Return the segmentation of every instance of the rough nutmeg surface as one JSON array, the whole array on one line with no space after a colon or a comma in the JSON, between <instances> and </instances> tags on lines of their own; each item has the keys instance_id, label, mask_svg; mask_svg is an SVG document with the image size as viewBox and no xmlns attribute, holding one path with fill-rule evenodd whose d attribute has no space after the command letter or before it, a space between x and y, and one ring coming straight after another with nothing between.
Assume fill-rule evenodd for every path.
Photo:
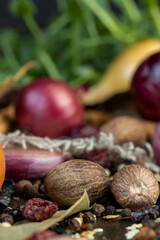
<instances>
[{"instance_id":1,"label":"rough nutmeg surface","mask_svg":"<svg viewBox=\"0 0 160 240\"><path fill-rule=\"evenodd\" d=\"M134 211L135 211L140 208L155 205L159 195L159 186L158 182L155 178L153 173L148 169L142 166L138 165L129 165L124 167L114 175L112 184L111 189L115 197L117 202L125 208L129 208Z\"/></svg>"},{"instance_id":2,"label":"rough nutmeg surface","mask_svg":"<svg viewBox=\"0 0 160 240\"><path fill-rule=\"evenodd\" d=\"M75 203L82 195L85 188L89 196L90 201L93 202L98 199L104 195L107 189L108 185L108 178L104 168L100 166L100 165L90 161L75 159L77 160L72 160L62 163L51 170L47 176L46 176L44 184L45 190L49 197L60 206L63 205L69 206Z\"/></svg>"}]
</instances>

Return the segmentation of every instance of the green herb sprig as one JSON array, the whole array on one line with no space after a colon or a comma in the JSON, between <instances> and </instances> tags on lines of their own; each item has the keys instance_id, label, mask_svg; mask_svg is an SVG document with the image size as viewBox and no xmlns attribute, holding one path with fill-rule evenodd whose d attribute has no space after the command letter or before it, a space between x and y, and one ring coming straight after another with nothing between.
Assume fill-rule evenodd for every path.
<instances>
[{"instance_id":1,"label":"green herb sprig","mask_svg":"<svg viewBox=\"0 0 160 240\"><path fill-rule=\"evenodd\" d=\"M31 60L36 61L36 67L23 78L19 83L24 85L36 78L42 76L49 76L53 78L65 81L75 87L87 83L91 85L97 82L105 70L120 51L129 45L146 38L154 37L157 38L160 36L160 14L158 2L157 0L152 1L144 0L140 2L140 6L136 4L134 0L114 0L110 1L102 0L57 0L57 13L50 18L48 25L45 29L41 29L35 19L35 16L37 11L36 6L32 0L10 0L8 8L13 16L23 19L23 25L29 29L21 34L20 30L7 29L1 30L0 41L0 81L2 81L8 76L14 75L22 65ZM117 11L112 10L114 5Z\"/></svg>"}]
</instances>

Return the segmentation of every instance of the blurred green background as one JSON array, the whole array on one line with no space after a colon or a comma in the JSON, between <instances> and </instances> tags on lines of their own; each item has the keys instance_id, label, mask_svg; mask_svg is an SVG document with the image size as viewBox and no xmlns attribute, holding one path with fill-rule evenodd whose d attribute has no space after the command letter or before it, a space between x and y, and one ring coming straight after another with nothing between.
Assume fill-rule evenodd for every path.
<instances>
[{"instance_id":1,"label":"blurred green background","mask_svg":"<svg viewBox=\"0 0 160 240\"><path fill-rule=\"evenodd\" d=\"M33 60L36 62L36 66L20 80L20 84L24 85L36 78L40 76L49 76L57 79L61 79L69 83L74 87L76 87L86 83L91 85L98 81L112 60L124 49L128 46L140 40L153 37L159 38L160 34L160 13L158 0L144 0L140 1L128 0L61 0L44 2L39 0L34 1L30 0L11 0L9 1L1 0L1 6L0 11L1 15L0 22L0 79L1 83L6 77L14 75L26 62Z\"/></svg>"}]
</instances>

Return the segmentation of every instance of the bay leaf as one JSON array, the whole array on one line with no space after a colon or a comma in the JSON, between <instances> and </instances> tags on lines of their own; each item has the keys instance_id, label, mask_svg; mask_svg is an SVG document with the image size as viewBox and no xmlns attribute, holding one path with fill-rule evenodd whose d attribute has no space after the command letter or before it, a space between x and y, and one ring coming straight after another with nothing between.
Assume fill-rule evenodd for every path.
<instances>
[{"instance_id":1,"label":"bay leaf","mask_svg":"<svg viewBox=\"0 0 160 240\"><path fill-rule=\"evenodd\" d=\"M6 240L10 239L15 240L25 240L30 237L33 233L39 231L43 231L49 228L53 225L74 214L81 211L88 210L90 207L90 203L88 195L85 189L84 193L80 199L68 209L66 210L59 211L51 217L51 218L44 221L40 222L27 223L10 227L4 227L0 226L0 240Z\"/></svg>"},{"instance_id":2,"label":"bay leaf","mask_svg":"<svg viewBox=\"0 0 160 240\"><path fill-rule=\"evenodd\" d=\"M155 175L157 174L154 175L157 181L160 182L160 175Z\"/></svg>"}]
</instances>

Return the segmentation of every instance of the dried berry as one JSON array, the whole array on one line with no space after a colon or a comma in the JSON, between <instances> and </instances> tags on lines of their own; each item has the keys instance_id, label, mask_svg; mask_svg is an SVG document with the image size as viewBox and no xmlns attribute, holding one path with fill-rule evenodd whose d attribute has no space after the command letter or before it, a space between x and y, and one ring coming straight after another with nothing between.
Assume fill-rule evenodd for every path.
<instances>
[{"instance_id":1,"label":"dried berry","mask_svg":"<svg viewBox=\"0 0 160 240\"><path fill-rule=\"evenodd\" d=\"M113 206L108 206L106 209L106 215L115 215L116 213L116 208Z\"/></svg>"},{"instance_id":2,"label":"dried berry","mask_svg":"<svg viewBox=\"0 0 160 240\"><path fill-rule=\"evenodd\" d=\"M70 137L73 138L83 138L96 137L98 132L96 128L91 125L87 124L82 124L78 126L74 128L73 128L70 134Z\"/></svg>"},{"instance_id":3,"label":"dried berry","mask_svg":"<svg viewBox=\"0 0 160 240\"><path fill-rule=\"evenodd\" d=\"M84 212L83 218L83 222L86 223L93 223L91 224L95 223L95 219L96 220L94 215L90 212L86 212L85 214Z\"/></svg>"},{"instance_id":4,"label":"dried berry","mask_svg":"<svg viewBox=\"0 0 160 240\"><path fill-rule=\"evenodd\" d=\"M107 149L94 149L88 152L84 152L80 157L82 159L84 159L89 160L101 165L102 166L106 168L110 168L109 169L113 166L114 161L113 163L113 157L105 150Z\"/></svg>"},{"instance_id":5,"label":"dried berry","mask_svg":"<svg viewBox=\"0 0 160 240\"><path fill-rule=\"evenodd\" d=\"M97 164L90 161L77 159L75 160L71 160L67 162L62 163L50 171L50 172L46 177L44 183L45 190L49 197L55 202L59 205L71 205L75 203L82 195L84 192L84 188L87 191L90 201L93 202L100 198L106 193L108 186L108 178L104 168Z\"/></svg>"},{"instance_id":6,"label":"dried berry","mask_svg":"<svg viewBox=\"0 0 160 240\"><path fill-rule=\"evenodd\" d=\"M9 214L4 213L0 215L0 222L7 222L11 224L12 226L14 223L14 221L13 216Z\"/></svg>"},{"instance_id":7,"label":"dried berry","mask_svg":"<svg viewBox=\"0 0 160 240\"><path fill-rule=\"evenodd\" d=\"M80 221L79 221L75 218L71 219L70 219L67 221L69 229L70 229L73 234L77 232L80 232L81 230L81 226Z\"/></svg>"},{"instance_id":8,"label":"dried berry","mask_svg":"<svg viewBox=\"0 0 160 240\"><path fill-rule=\"evenodd\" d=\"M47 219L53 215L53 214L57 212L58 207L50 201L45 200L38 198L35 198L28 200L25 204L24 208L22 212L23 217L30 221L34 221L36 222L41 221Z\"/></svg>"},{"instance_id":9,"label":"dried berry","mask_svg":"<svg viewBox=\"0 0 160 240\"><path fill-rule=\"evenodd\" d=\"M50 230L45 230L47 231L39 232L38 232L34 234L28 239L26 240L50 240L54 239L57 235L56 233Z\"/></svg>"},{"instance_id":10,"label":"dried berry","mask_svg":"<svg viewBox=\"0 0 160 240\"><path fill-rule=\"evenodd\" d=\"M105 211L105 209L103 205L99 204L94 204L91 210L93 214L94 214L98 217L100 217Z\"/></svg>"},{"instance_id":11,"label":"dried berry","mask_svg":"<svg viewBox=\"0 0 160 240\"><path fill-rule=\"evenodd\" d=\"M127 217L131 216L132 212L129 208L126 208L122 210L121 215L123 217Z\"/></svg>"},{"instance_id":12,"label":"dried berry","mask_svg":"<svg viewBox=\"0 0 160 240\"><path fill-rule=\"evenodd\" d=\"M154 208L150 207L144 207L140 209L135 212L134 212L133 216L133 220L136 222L141 222L143 220L151 219L155 219L159 216L159 212L157 212Z\"/></svg>"},{"instance_id":13,"label":"dried berry","mask_svg":"<svg viewBox=\"0 0 160 240\"><path fill-rule=\"evenodd\" d=\"M117 202L125 208L129 208L134 211L144 206L150 206L154 205L157 201L159 194L159 185L152 172L148 169L143 166L137 165L127 165L129 166L125 166L119 171L114 175L111 188L112 192L114 195Z\"/></svg>"}]
</instances>

